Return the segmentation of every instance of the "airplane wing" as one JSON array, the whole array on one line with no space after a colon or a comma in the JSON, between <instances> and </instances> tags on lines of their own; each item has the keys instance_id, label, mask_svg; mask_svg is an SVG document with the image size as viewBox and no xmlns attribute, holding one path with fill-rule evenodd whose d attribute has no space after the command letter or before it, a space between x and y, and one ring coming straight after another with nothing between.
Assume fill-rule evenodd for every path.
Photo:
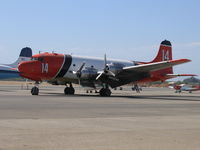
<instances>
[{"instance_id":1,"label":"airplane wing","mask_svg":"<svg viewBox=\"0 0 200 150\"><path fill-rule=\"evenodd\" d=\"M191 61L188 59L179 59L177 60L164 61L160 62L152 63L139 65L135 66L125 67L124 66L123 71L128 72L150 72L159 70L167 68L180 64L185 63Z\"/></svg>"},{"instance_id":2,"label":"airplane wing","mask_svg":"<svg viewBox=\"0 0 200 150\"><path fill-rule=\"evenodd\" d=\"M127 84L131 82L137 81L145 78L150 77L150 73L154 71L161 70L167 68L169 68L176 65L188 62L191 61L188 59L179 59L177 60L173 60L158 62L146 64L144 64L133 66L125 67L118 73L114 76L106 76L106 74L105 74L98 78L99 80L106 81L112 88L115 87L125 84Z\"/></svg>"},{"instance_id":3,"label":"airplane wing","mask_svg":"<svg viewBox=\"0 0 200 150\"><path fill-rule=\"evenodd\" d=\"M166 76L170 78L181 77L185 77L189 76L193 77L194 76L198 76L195 74L167 74Z\"/></svg>"}]
</instances>

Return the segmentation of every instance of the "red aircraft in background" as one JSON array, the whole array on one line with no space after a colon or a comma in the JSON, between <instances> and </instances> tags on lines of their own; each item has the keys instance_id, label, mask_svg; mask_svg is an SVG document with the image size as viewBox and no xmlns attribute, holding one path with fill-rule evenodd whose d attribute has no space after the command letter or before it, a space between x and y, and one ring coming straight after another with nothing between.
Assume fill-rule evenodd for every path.
<instances>
[{"instance_id":1,"label":"red aircraft in background","mask_svg":"<svg viewBox=\"0 0 200 150\"><path fill-rule=\"evenodd\" d=\"M133 83L136 85L141 82L166 81L165 80L179 76L192 76L189 74L173 74L173 70L172 66L188 62L191 60L186 59L182 59L172 60L172 47L170 41L165 40L161 42L160 48L157 55L153 61L149 62L129 61L125 60L107 59L105 55L104 59L99 58L70 55L51 53L43 53L32 56L32 60L21 63L18 68L22 77L24 77L36 81L37 84L43 81L47 81L52 84L57 85L66 85L64 92L66 94L74 94L75 90L72 84L79 84L82 86L91 88L96 90L100 89L99 93L102 96L110 96L111 92L110 88L115 88L126 84ZM31 89L32 95L39 95L39 89L37 85Z\"/></svg>"},{"instance_id":2,"label":"red aircraft in background","mask_svg":"<svg viewBox=\"0 0 200 150\"><path fill-rule=\"evenodd\" d=\"M181 84L179 85L174 85L174 89L177 90L174 92L179 93L181 93L183 91L189 91L187 92L192 93L194 91L199 91L200 90L200 86L189 85L185 84Z\"/></svg>"}]
</instances>

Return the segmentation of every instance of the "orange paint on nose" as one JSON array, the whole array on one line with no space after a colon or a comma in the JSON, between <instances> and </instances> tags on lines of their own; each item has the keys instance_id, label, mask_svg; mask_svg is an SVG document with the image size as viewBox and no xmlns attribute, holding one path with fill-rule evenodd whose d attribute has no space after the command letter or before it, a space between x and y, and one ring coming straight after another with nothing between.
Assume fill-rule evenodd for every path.
<instances>
[{"instance_id":1,"label":"orange paint on nose","mask_svg":"<svg viewBox=\"0 0 200 150\"><path fill-rule=\"evenodd\" d=\"M49 80L55 78L56 76L59 72L61 68L64 61L64 55L60 54L48 53L44 53L42 54L38 54L33 56L33 59L35 60L23 62L19 64L18 68L22 77L30 79L36 81Z\"/></svg>"},{"instance_id":2,"label":"orange paint on nose","mask_svg":"<svg viewBox=\"0 0 200 150\"><path fill-rule=\"evenodd\" d=\"M41 75L41 62L37 61L26 61L28 62L23 62L19 64L18 68L21 76L25 78L26 78L36 81L40 81L42 80Z\"/></svg>"}]
</instances>

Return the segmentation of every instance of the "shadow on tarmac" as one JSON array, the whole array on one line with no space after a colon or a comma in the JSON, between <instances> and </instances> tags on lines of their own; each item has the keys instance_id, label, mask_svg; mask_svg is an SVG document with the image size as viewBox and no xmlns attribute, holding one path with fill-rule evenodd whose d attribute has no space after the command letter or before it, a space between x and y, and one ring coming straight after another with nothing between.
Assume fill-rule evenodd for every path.
<instances>
[{"instance_id":1,"label":"shadow on tarmac","mask_svg":"<svg viewBox=\"0 0 200 150\"><path fill-rule=\"evenodd\" d=\"M135 99L152 100L164 100L175 101L173 100L180 101L199 101L200 103L200 96L190 95L192 96L178 95L142 95L142 93L140 97L140 95L135 96L130 95L126 96L128 95L114 95L114 94L109 97L102 97L97 94L98 95L86 94L81 94L69 95L65 95L61 93L52 93L42 92L39 94L43 94L39 96L48 96L48 95L52 97L52 96L56 97L60 96L59 97L89 97L101 98L105 99L116 98L117 101L117 98Z\"/></svg>"}]
</instances>

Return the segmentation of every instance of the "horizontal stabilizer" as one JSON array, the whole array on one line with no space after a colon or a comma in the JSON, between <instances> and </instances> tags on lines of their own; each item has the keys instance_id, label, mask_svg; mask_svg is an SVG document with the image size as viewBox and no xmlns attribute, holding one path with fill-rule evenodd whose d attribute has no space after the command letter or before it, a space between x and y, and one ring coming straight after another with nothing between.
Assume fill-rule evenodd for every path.
<instances>
[{"instance_id":1,"label":"horizontal stabilizer","mask_svg":"<svg viewBox=\"0 0 200 150\"><path fill-rule=\"evenodd\" d=\"M198 76L195 74L169 74L165 75L172 78L173 77L181 77L194 76Z\"/></svg>"}]
</instances>

